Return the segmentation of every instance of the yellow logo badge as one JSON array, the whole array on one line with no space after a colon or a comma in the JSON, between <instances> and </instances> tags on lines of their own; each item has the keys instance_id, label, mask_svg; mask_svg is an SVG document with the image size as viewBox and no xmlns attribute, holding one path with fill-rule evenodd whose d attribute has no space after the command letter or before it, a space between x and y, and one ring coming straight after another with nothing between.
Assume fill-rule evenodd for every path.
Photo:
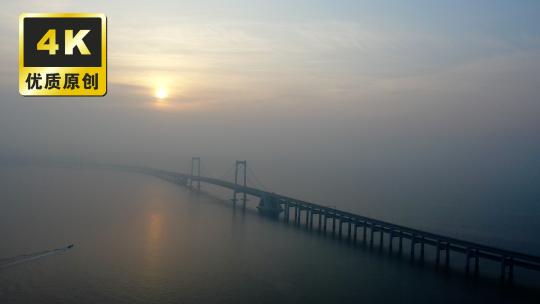
<instances>
[{"instance_id":1,"label":"yellow logo badge","mask_svg":"<svg viewBox=\"0 0 540 304\"><path fill-rule=\"evenodd\" d=\"M107 88L107 41L106 18L104 14L56 13L32 13L21 15L19 19L19 91L21 95L28 96L102 96L106 94Z\"/></svg>"}]
</instances>

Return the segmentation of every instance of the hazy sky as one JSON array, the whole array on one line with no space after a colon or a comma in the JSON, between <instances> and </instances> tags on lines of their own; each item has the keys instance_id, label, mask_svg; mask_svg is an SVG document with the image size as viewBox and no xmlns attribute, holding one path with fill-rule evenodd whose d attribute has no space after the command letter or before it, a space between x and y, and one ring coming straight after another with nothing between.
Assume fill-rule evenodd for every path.
<instances>
[{"instance_id":1,"label":"hazy sky","mask_svg":"<svg viewBox=\"0 0 540 304\"><path fill-rule=\"evenodd\" d=\"M56 1L52 4L39 1L11 1L2 12L2 29L3 75L11 80L14 69L17 33L17 15L22 12L72 11L103 12L109 17L109 38L110 84L136 85L144 95L152 96L157 88L164 88L170 94L169 109L229 106L233 103L246 102L252 105L259 103L299 99L307 106L305 100L314 99L318 103L352 103L370 108L368 99L385 97L414 91L452 93L470 81L462 77L476 73L473 79L492 76L495 69L508 69L520 63L536 61L540 44L538 21L540 6L536 1L383 1L83 1ZM111 85L111 95L116 92Z\"/></svg>"},{"instance_id":2,"label":"hazy sky","mask_svg":"<svg viewBox=\"0 0 540 304\"><path fill-rule=\"evenodd\" d=\"M352 207L361 200L377 215L378 202L409 201L471 201L538 202L540 141L540 1L148 1L17 1L3 3L0 15L0 155L4 157L64 157L144 164L186 170L191 155L203 155L208 174L224 172L237 159L248 159L271 189L321 201L348 201ZM105 98L24 98L17 95L18 15L23 12L104 12L108 18L109 90ZM156 90L165 90L169 96L161 101L155 98Z\"/></svg>"}]
</instances>

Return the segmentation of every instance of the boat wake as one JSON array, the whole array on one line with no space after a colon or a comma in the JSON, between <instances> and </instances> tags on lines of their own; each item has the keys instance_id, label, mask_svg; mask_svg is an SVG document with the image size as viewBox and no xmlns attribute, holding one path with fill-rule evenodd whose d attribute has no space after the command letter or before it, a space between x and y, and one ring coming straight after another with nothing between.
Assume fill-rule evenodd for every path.
<instances>
[{"instance_id":1,"label":"boat wake","mask_svg":"<svg viewBox=\"0 0 540 304\"><path fill-rule=\"evenodd\" d=\"M51 250L48 250L35 253L21 255L9 258L4 259L0 259L0 269L3 269L28 262L46 257L55 255L60 254L66 252L75 246L71 244L68 246Z\"/></svg>"}]
</instances>

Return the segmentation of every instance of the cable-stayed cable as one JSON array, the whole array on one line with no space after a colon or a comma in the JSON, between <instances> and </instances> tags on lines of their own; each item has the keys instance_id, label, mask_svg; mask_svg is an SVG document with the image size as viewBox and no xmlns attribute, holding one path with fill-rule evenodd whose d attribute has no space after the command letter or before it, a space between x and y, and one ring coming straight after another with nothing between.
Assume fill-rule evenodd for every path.
<instances>
[{"instance_id":1,"label":"cable-stayed cable","mask_svg":"<svg viewBox=\"0 0 540 304\"><path fill-rule=\"evenodd\" d=\"M249 165L248 168L247 166L249 172L253 177L257 184L260 185L263 190L269 190L257 177L255 173L251 168ZM249 178L249 175L248 176Z\"/></svg>"}]
</instances>

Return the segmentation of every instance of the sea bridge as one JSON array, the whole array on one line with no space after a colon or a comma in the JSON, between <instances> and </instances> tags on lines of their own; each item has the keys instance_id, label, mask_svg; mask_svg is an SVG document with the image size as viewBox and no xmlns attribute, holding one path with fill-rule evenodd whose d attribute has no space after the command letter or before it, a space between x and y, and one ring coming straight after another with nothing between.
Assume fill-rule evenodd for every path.
<instances>
[{"instance_id":1,"label":"sea bridge","mask_svg":"<svg viewBox=\"0 0 540 304\"><path fill-rule=\"evenodd\" d=\"M431 245L431 252L436 253L431 257L437 267L450 268L451 258L456 252L463 257L457 260L464 263L464 273L468 276L473 275L478 277L480 270L480 260L486 260L498 263L500 279L503 283L510 283L514 281L514 268L519 267L533 271L540 272L540 256L532 255L481 244L412 228L313 203L248 186L246 178L247 174L247 161L236 161L234 182L215 178L202 176L200 168L201 164L200 158L194 156L191 163L191 170L190 174L150 168L130 166L111 166L117 169L126 170L156 177L177 184L200 190L201 182L233 190L232 202L236 209L237 202L242 202L242 208L246 207L247 195L259 198L259 202L257 208L261 214L288 223L304 227L309 230L330 235L341 240L353 243L361 242L372 247L378 247L381 251L385 245L389 252L396 252L401 255L407 249L411 261L419 261L423 263L427 258L426 249Z\"/></svg>"}]
</instances>

